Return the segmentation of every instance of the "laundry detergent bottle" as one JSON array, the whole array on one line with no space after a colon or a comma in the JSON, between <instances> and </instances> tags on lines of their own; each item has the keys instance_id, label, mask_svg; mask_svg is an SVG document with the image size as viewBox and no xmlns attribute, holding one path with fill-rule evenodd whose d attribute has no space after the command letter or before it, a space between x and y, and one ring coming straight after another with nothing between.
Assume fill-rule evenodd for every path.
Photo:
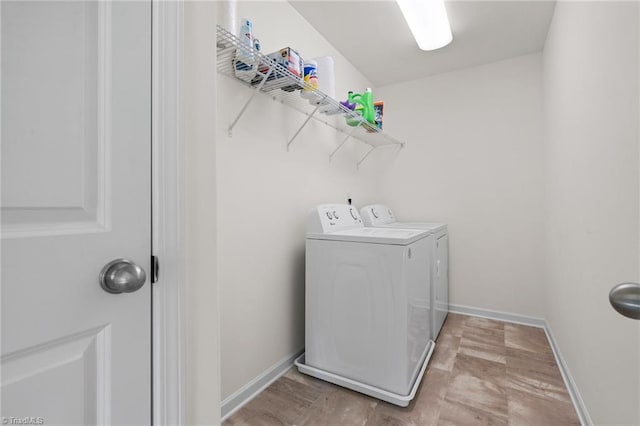
<instances>
[{"instance_id":1,"label":"laundry detergent bottle","mask_svg":"<svg viewBox=\"0 0 640 426\"><path fill-rule=\"evenodd\" d=\"M363 94L349 93L349 102L356 104L355 112L361 114L364 119L371 124L375 124L375 112L373 98L373 94L371 88L367 88ZM347 118L346 121L349 126L356 126L360 124L359 120L351 118Z\"/></svg>"},{"instance_id":2,"label":"laundry detergent bottle","mask_svg":"<svg viewBox=\"0 0 640 426\"><path fill-rule=\"evenodd\" d=\"M301 91L301 96L304 98L309 99L310 102L318 96L315 94L318 88L319 84L317 74L317 62L314 60L305 60L303 70L303 79L305 84Z\"/></svg>"}]
</instances>

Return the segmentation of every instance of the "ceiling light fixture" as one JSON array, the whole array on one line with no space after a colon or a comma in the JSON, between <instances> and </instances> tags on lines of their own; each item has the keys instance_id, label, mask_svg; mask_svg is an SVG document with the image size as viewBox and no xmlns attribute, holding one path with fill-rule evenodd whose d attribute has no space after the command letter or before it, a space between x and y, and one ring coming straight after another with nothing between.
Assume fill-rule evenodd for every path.
<instances>
[{"instance_id":1,"label":"ceiling light fixture","mask_svg":"<svg viewBox=\"0 0 640 426\"><path fill-rule=\"evenodd\" d=\"M444 0L396 0L413 35L420 49L428 51L438 49L447 45L452 41L452 34L444 2Z\"/></svg>"}]
</instances>

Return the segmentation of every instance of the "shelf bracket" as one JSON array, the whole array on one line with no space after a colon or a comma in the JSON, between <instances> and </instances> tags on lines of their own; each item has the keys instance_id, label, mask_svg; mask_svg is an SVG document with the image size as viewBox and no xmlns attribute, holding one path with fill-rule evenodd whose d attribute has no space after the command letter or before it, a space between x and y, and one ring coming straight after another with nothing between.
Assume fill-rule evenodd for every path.
<instances>
[{"instance_id":1,"label":"shelf bracket","mask_svg":"<svg viewBox=\"0 0 640 426\"><path fill-rule=\"evenodd\" d=\"M247 100L232 123L230 125L228 129L228 134L230 138L232 135L233 129L245 111L256 95L256 94L260 92L265 83L268 79L275 68L277 64L273 63L270 67L267 73L262 80L254 90L250 97ZM258 67L258 64L254 65Z\"/></svg>"},{"instance_id":2,"label":"shelf bracket","mask_svg":"<svg viewBox=\"0 0 640 426\"><path fill-rule=\"evenodd\" d=\"M295 133L288 142L287 145L287 151L289 151L289 148L292 143L298 135L317 111L321 105L317 105L312 112L308 114L307 118L305 120Z\"/></svg>"},{"instance_id":3,"label":"shelf bracket","mask_svg":"<svg viewBox=\"0 0 640 426\"><path fill-rule=\"evenodd\" d=\"M353 128L347 135L339 145L334 150L330 155L329 158L330 162L331 161L333 157L345 144L352 136L353 134L360 125L359 123L358 125L353 127Z\"/></svg>"},{"instance_id":4,"label":"shelf bracket","mask_svg":"<svg viewBox=\"0 0 640 426\"><path fill-rule=\"evenodd\" d=\"M360 159L357 164L357 168L361 167L360 166L364 161L376 148L377 147L372 146L368 152Z\"/></svg>"}]
</instances>

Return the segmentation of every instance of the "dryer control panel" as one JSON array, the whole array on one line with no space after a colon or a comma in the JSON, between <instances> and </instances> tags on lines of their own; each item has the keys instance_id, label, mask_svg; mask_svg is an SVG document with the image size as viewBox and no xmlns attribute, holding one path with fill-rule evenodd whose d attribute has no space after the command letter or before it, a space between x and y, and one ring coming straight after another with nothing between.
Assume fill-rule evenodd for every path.
<instances>
[{"instance_id":1,"label":"dryer control panel","mask_svg":"<svg viewBox=\"0 0 640 426\"><path fill-rule=\"evenodd\" d=\"M372 205L366 206L361 209L361 216L366 226L375 226L384 225L397 222L392 210L387 206L378 204L376 205Z\"/></svg>"},{"instance_id":2,"label":"dryer control panel","mask_svg":"<svg viewBox=\"0 0 640 426\"><path fill-rule=\"evenodd\" d=\"M341 230L365 227L356 207L346 204L325 204L315 207L310 211L307 223L307 233L329 233Z\"/></svg>"}]
</instances>

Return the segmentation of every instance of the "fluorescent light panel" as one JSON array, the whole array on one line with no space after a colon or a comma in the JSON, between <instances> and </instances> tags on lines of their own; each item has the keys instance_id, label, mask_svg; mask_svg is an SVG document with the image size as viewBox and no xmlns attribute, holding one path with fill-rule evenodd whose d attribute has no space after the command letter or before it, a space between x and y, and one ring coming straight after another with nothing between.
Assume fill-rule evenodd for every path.
<instances>
[{"instance_id":1,"label":"fluorescent light panel","mask_svg":"<svg viewBox=\"0 0 640 426\"><path fill-rule=\"evenodd\" d=\"M428 51L438 49L447 45L452 41L452 34L444 2L444 0L396 0L413 35L420 49Z\"/></svg>"}]
</instances>

